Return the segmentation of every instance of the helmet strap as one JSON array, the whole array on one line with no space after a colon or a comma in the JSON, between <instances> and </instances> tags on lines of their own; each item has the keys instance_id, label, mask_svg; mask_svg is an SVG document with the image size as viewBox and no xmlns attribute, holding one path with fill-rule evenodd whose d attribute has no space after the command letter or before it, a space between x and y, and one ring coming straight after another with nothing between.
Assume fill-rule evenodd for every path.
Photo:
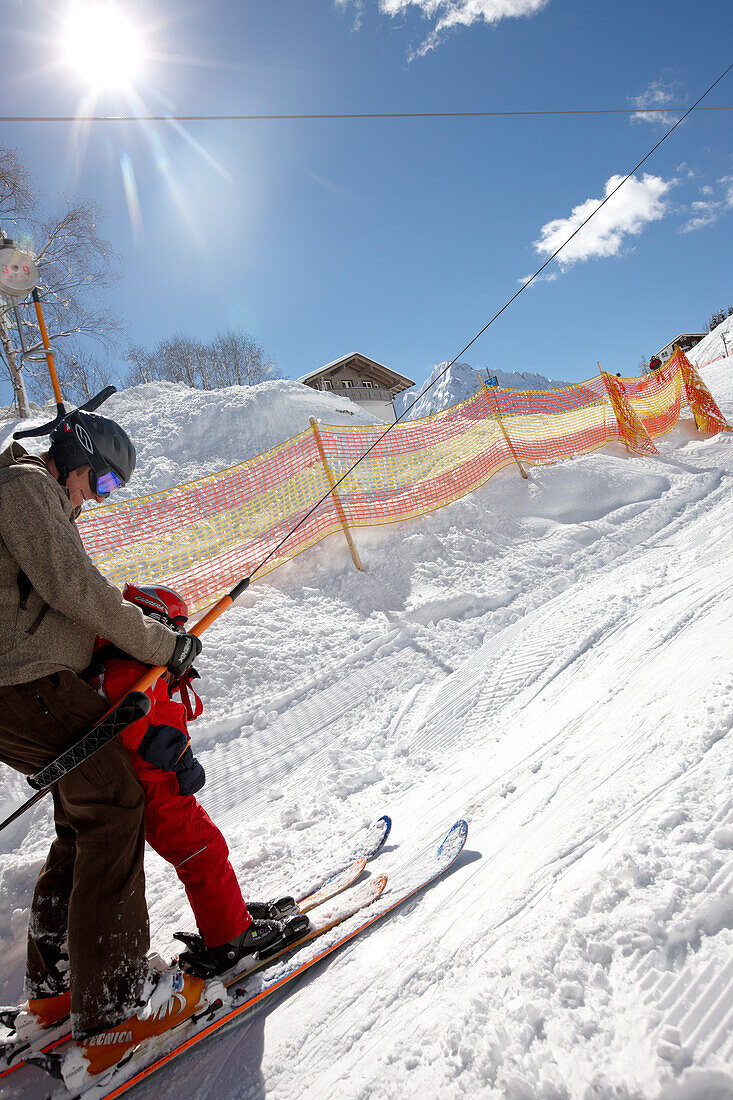
<instances>
[{"instance_id":1,"label":"helmet strap","mask_svg":"<svg viewBox=\"0 0 733 1100\"><path fill-rule=\"evenodd\" d=\"M60 449L53 444L49 450L48 454L56 466L58 473L57 481L62 487L66 487L66 483L71 471L66 465L61 463L58 452Z\"/></svg>"}]
</instances>

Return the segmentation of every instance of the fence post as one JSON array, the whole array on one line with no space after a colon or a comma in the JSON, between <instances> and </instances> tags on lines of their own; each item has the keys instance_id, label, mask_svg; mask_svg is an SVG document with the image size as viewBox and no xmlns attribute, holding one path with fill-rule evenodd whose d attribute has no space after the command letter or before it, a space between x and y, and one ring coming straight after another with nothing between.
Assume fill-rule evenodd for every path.
<instances>
[{"instance_id":1,"label":"fence post","mask_svg":"<svg viewBox=\"0 0 733 1100\"><path fill-rule=\"evenodd\" d=\"M337 514L341 523L350 552L357 570L364 571L358 552L349 528L347 520L339 499L335 486L335 480L330 469L317 425L316 418L310 416L310 425L313 431L320 457L322 461L331 492Z\"/></svg>"},{"instance_id":2,"label":"fence post","mask_svg":"<svg viewBox=\"0 0 733 1100\"><path fill-rule=\"evenodd\" d=\"M528 476L523 467L518 457L504 425L498 407L498 400L496 403L496 407L492 404L489 386L481 379L480 375L476 372L478 380L486 390L491 410L495 417L502 431L515 461L523 478L527 479Z\"/></svg>"}]
</instances>

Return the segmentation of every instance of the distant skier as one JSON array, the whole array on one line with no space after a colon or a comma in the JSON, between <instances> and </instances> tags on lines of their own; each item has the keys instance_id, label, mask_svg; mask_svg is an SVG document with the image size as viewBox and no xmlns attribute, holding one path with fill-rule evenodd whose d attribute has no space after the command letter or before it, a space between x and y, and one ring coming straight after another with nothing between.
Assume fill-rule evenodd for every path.
<instances>
[{"instance_id":1,"label":"distant skier","mask_svg":"<svg viewBox=\"0 0 733 1100\"><path fill-rule=\"evenodd\" d=\"M650 373L658 370L662 365L661 359L655 354L650 360L649 365L649 369Z\"/></svg>"},{"instance_id":2,"label":"distant skier","mask_svg":"<svg viewBox=\"0 0 733 1100\"><path fill-rule=\"evenodd\" d=\"M102 634L143 662L167 666L179 678L201 650L199 639L146 617L100 574L86 553L75 523L84 501L102 502L133 475L136 451L125 431L111 419L74 409L52 429L50 450L36 459L14 442L0 457L0 761L25 774L36 772L74 742L108 709L104 700L78 675L90 664L96 635ZM155 1004L170 1005L166 1026L193 1013L204 983L191 979L175 1000L169 979L151 978L146 958L150 938L144 891L144 799L127 751L115 739L53 786L56 837L37 882L29 919L26 988L28 1022L51 1027L70 1013L74 1038L85 1044L99 1043L99 1034L135 1013L157 987Z\"/></svg>"},{"instance_id":3,"label":"distant skier","mask_svg":"<svg viewBox=\"0 0 733 1100\"><path fill-rule=\"evenodd\" d=\"M146 839L153 849L174 867L192 906L200 934L181 936L189 949L178 960L185 969L207 978L227 972L241 960L262 949L286 944L307 929L308 919L296 916L283 923L277 915L297 912L292 897L272 903L250 903L248 908L228 857L228 848L223 835L194 796L205 785L205 771L193 755L186 723L202 714L203 704L191 685L198 673L191 667L178 678L166 674L147 693L153 705L149 713L120 734L145 793ZM110 700L123 697L146 670L115 645L99 639L88 674L93 687ZM180 595L164 585L125 585L123 597L140 608L147 617L181 631L188 617L188 607Z\"/></svg>"}]
</instances>

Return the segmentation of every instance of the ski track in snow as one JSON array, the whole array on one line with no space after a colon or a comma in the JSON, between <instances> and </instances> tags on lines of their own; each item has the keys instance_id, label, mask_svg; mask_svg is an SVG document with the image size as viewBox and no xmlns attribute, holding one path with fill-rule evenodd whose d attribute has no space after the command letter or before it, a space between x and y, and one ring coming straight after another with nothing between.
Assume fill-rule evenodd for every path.
<instances>
[{"instance_id":1,"label":"ski track in snow","mask_svg":"<svg viewBox=\"0 0 733 1100\"><path fill-rule=\"evenodd\" d=\"M455 869L249 1019L137 1090L136 1096L380 1098L403 1096L696 1100L733 1098L733 712L732 622L733 435L704 439L686 420L659 444L661 457L630 458L618 447L531 472L527 483L507 469L467 499L413 523L355 532L366 573L355 573L340 538L332 537L255 586L208 632L200 664L206 713L191 729L209 780L200 799L227 835L235 868L251 897L314 886L357 829L387 811L395 824L386 848L367 870L387 873L396 884L412 853L436 840L459 815L469 818L468 846ZM12 1002L21 992L26 908L52 831L43 803L2 836L0 931L6 961L1 996ZM182 890L171 870L150 852L147 869L153 943L162 953L173 951L172 931L193 925ZM733 358L702 371L716 399L733 420ZM41 1097L50 1090L38 1070L23 1070L0 1084L1 1097ZM3 769L3 809L25 797L23 778ZM116 409L135 437L135 403Z\"/></svg>"}]
</instances>

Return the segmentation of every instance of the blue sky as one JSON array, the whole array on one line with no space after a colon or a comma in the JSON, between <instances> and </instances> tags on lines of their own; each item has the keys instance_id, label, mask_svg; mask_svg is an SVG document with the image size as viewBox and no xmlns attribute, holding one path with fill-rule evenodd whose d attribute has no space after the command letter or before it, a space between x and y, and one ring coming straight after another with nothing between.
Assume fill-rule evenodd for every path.
<instances>
[{"instance_id":1,"label":"blue sky","mask_svg":"<svg viewBox=\"0 0 733 1100\"><path fill-rule=\"evenodd\" d=\"M64 193L90 195L107 211L102 228L122 258L121 278L110 300L126 322L128 342L150 344L179 330L202 339L235 324L259 338L286 377L295 377L355 349L421 382L436 362L453 358L538 266L614 176L626 174L664 132L664 122L598 115L515 118L189 122L183 133L166 124L96 123L83 136L69 124L0 123L0 141L21 150L51 209ZM561 0L119 0L118 6L142 29L147 55L136 88L138 103L157 113L241 114L579 109L691 103L730 62L730 0L617 0L613 3ZM592 376L597 364L626 374L680 331L697 330L717 307L733 304L733 153L731 112L694 113L648 161L633 184L578 237L566 263L553 263L463 357L476 366L535 371L568 381ZM3 10L2 114L74 114L86 87L58 58L67 0L5 0ZM106 91L95 104L98 113L129 113L135 105L125 93ZM733 106L733 72L705 100L705 106ZM125 179L138 198L139 216L126 198ZM0 399L9 401L9 384L1 384Z\"/></svg>"}]
</instances>

